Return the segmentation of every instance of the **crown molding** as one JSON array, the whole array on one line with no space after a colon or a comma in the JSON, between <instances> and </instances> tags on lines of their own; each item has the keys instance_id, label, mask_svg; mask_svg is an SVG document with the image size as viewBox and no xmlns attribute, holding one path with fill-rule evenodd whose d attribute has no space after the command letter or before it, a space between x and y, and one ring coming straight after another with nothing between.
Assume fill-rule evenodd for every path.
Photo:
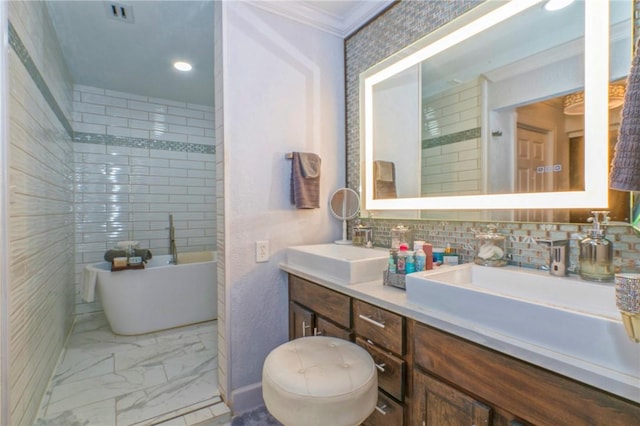
<instances>
[{"instance_id":1,"label":"crown molding","mask_svg":"<svg viewBox=\"0 0 640 426\"><path fill-rule=\"evenodd\" d=\"M326 2L310 1L253 0L248 2L254 6L267 11L319 29L340 37L345 38L355 31L391 4L394 0L385 0L367 1L359 0L336 2Z\"/></svg>"}]
</instances>

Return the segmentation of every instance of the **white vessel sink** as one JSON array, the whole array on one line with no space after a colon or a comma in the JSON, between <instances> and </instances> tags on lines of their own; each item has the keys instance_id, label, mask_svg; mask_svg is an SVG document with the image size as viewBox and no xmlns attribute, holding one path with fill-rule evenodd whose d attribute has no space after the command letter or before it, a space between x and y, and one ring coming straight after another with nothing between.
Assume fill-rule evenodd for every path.
<instances>
[{"instance_id":1,"label":"white vessel sink","mask_svg":"<svg viewBox=\"0 0 640 426\"><path fill-rule=\"evenodd\" d=\"M465 264L412 274L406 276L406 290L408 302L422 306L432 313L467 324L472 329L482 329L522 341L567 357L580 359L593 364L593 369L603 368L612 374L623 376L632 382L640 383L640 345L630 341L626 334L615 304L615 287L611 284L590 283L576 278L555 277L543 272L513 267L494 268L470 264Z\"/></svg>"},{"instance_id":2,"label":"white vessel sink","mask_svg":"<svg viewBox=\"0 0 640 426\"><path fill-rule=\"evenodd\" d=\"M349 245L329 244L317 244L291 247L287 248L287 265L294 267L302 268L310 272L338 280L343 283L352 284L382 279L382 274L388 262L388 253L384 251Z\"/></svg>"}]
</instances>

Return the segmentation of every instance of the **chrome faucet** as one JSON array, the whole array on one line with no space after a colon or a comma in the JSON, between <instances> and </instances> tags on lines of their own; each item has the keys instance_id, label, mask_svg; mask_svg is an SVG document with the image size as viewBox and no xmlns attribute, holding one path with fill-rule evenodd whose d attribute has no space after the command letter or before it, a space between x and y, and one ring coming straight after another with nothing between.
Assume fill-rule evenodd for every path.
<instances>
[{"instance_id":1,"label":"chrome faucet","mask_svg":"<svg viewBox=\"0 0 640 426\"><path fill-rule=\"evenodd\" d=\"M548 270L551 275L560 276L568 276L569 258L569 240L556 240L536 239L535 241L539 244L549 247L549 261Z\"/></svg>"},{"instance_id":2,"label":"chrome faucet","mask_svg":"<svg viewBox=\"0 0 640 426\"><path fill-rule=\"evenodd\" d=\"M169 250L172 257L170 263L178 265L178 260L177 247L175 241L175 231L173 221L173 215L169 213Z\"/></svg>"}]
</instances>

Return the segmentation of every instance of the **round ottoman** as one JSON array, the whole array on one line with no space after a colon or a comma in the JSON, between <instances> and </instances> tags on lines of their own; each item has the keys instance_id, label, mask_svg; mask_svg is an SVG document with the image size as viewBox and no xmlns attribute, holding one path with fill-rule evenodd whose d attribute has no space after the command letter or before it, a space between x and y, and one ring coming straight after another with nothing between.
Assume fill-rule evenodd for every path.
<instances>
[{"instance_id":1,"label":"round ottoman","mask_svg":"<svg viewBox=\"0 0 640 426\"><path fill-rule=\"evenodd\" d=\"M364 349L346 340L322 336L299 338L285 343L274 349L267 357L263 367L262 390L266 408L277 420L287 426L351 426L358 425L374 411L377 399L377 371L372 358Z\"/></svg>"}]
</instances>

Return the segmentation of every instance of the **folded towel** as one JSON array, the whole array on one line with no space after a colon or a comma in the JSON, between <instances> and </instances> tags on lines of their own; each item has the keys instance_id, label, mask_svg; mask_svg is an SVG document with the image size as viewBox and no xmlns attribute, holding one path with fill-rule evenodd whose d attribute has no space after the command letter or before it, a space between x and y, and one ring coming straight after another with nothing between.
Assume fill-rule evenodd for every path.
<instances>
[{"instance_id":1,"label":"folded towel","mask_svg":"<svg viewBox=\"0 0 640 426\"><path fill-rule=\"evenodd\" d=\"M395 165L393 162L376 160L378 161L374 161L374 199L382 199L397 198L397 193L395 179Z\"/></svg>"},{"instance_id":2,"label":"folded towel","mask_svg":"<svg viewBox=\"0 0 640 426\"><path fill-rule=\"evenodd\" d=\"M104 260L108 262L112 262L114 258L119 257L127 257L127 253L126 250L117 250L108 250L104 256ZM141 257L144 262L145 262L153 257L149 249L134 249L135 256Z\"/></svg>"},{"instance_id":3,"label":"folded towel","mask_svg":"<svg viewBox=\"0 0 640 426\"><path fill-rule=\"evenodd\" d=\"M393 162L387 161L382 161L378 160L374 161L375 177L375 181L388 182L395 182L395 166Z\"/></svg>"},{"instance_id":4,"label":"folded towel","mask_svg":"<svg viewBox=\"0 0 640 426\"><path fill-rule=\"evenodd\" d=\"M141 257L143 261L144 263L152 258L152 254L150 250L148 249L135 249L135 256Z\"/></svg>"},{"instance_id":5,"label":"folded towel","mask_svg":"<svg viewBox=\"0 0 640 426\"><path fill-rule=\"evenodd\" d=\"M84 302L90 303L95 300L95 290L97 283L98 271L94 268L87 265L83 272L83 277L82 298Z\"/></svg>"},{"instance_id":6,"label":"folded towel","mask_svg":"<svg viewBox=\"0 0 640 426\"><path fill-rule=\"evenodd\" d=\"M296 208L303 209L319 208L319 188L321 161L320 157L316 154L310 153L293 152L291 176L291 204L295 204Z\"/></svg>"},{"instance_id":7,"label":"folded towel","mask_svg":"<svg viewBox=\"0 0 640 426\"><path fill-rule=\"evenodd\" d=\"M119 257L127 257L127 253L126 250L108 250L104 255L104 260L108 262L112 262L114 258Z\"/></svg>"}]
</instances>

